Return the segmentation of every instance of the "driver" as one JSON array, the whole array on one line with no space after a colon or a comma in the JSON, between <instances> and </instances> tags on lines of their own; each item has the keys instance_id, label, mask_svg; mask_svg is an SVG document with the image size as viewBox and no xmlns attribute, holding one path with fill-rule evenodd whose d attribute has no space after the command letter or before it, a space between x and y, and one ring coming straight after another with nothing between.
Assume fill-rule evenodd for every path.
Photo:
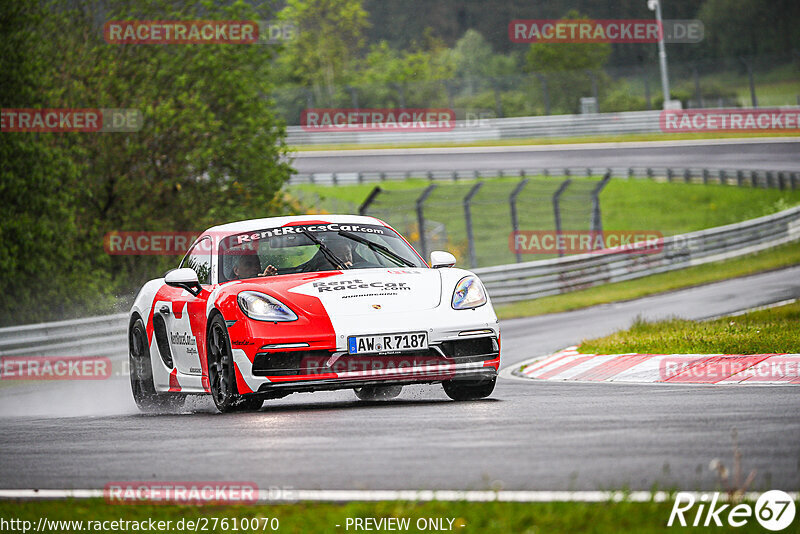
<instances>
[{"instance_id":1,"label":"driver","mask_svg":"<svg viewBox=\"0 0 800 534\"><path fill-rule=\"evenodd\" d=\"M241 256L233 269L234 279L244 279L277 274L277 269L270 264L262 273L259 258L256 254L247 254Z\"/></svg>"},{"instance_id":2,"label":"driver","mask_svg":"<svg viewBox=\"0 0 800 534\"><path fill-rule=\"evenodd\" d=\"M343 262L345 268L352 268L355 262L364 259L354 253L355 243L347 239L333 239L323 242L335 257ZM303 271L310 272L334 270L339 268L332 264L319 249L316 254L309 260L305 264ZM259 273L258 276L270 276L278 274L277 269L272 265L268 265L263 273ZM260 269L260 264L256 269Z\"/></svg>"}]
</instances>

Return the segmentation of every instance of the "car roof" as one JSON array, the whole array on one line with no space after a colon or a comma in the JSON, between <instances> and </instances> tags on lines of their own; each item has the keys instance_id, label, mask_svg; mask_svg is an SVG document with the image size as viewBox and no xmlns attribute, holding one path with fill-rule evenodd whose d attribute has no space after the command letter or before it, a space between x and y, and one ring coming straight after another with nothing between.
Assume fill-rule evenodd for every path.
<instances>
[{"instance_id":1,"label":"car roof","mask_svg":"<svg viewBox=\"0 0 800 534\"><path fill-rule=\"evenodd\" d=\"M326 214L324 215L310 215L277 217L254 219L234 222L216 226L208 229L205 233L219 233L224 234L228 233L233 234L270 228L281 227L291 223L307 223L311 224L318 223L359 224L368 224L386 226L383 222L376 218L367 216Z\"/></svg>"}]
</instances>

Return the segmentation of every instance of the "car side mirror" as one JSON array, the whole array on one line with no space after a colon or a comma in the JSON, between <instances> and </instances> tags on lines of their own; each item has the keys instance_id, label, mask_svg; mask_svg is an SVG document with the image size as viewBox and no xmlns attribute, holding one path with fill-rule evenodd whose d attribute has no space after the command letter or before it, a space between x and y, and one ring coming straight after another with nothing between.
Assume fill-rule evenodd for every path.
<instances>
[{"instance_id":1,"label":"car side mirror","mask_svg":"<svg viewBox=\"0 0 800 534\"><path fill-rule=\"evenodd\" d=\"M456 259L451 253L444 251L433 251L430 256L430 263L432 268L453 267L456 263Z\"/></svg>"},{"instance_id":2,"label":"car side mirror","mask_svg":"<svg viewBox=\"0 0 800 534\"><path fill-rule=\"evenodd\" d=\"M184 289L188 291L195 297L201 293L202 289L196 273L192 268L180 268L169 271L165 276L165 283L170 286Z\"/></svg>"}]
</instances>

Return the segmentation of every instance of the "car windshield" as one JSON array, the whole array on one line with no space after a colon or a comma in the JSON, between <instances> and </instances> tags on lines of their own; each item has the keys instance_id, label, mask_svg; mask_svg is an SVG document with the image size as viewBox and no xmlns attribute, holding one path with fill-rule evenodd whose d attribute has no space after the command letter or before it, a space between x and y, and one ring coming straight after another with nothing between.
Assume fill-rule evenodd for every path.
<instances>
[{"instance_id":1,"label":"car windshield","mask_svg":"<svg viewBox=\"0 0 800 534\"><path fill-rule=\"evenodd\" d=\"M325 223L287 226L243 233L227 237L220 243L220 282L263 276L348 269L425 267L423 263L410 246L396 233L387 227L378 225Z\"/></svg>"}]
</instances>

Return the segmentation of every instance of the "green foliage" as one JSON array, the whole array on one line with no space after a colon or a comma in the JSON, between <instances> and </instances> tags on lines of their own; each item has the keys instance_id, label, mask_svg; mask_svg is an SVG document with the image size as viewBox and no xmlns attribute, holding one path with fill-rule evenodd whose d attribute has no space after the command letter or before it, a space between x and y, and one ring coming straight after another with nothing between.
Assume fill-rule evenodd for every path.
<instances>
[{"instance_id":1,"label":"green foliage","mask_svg":"<svg viewBox=\"0 0 800 534\"><path fill-rule=\"evenodd\" d=\"M335 85L349 82L348 74L350 65L358 57L365 43L363 32L368 26L367 13L363 8L360 0L288 0L286 7L277 15L280 20L293 23L297 27L298 35L287 44L285 49L279 56L277 60L280 78L304 86L313 88L318 100L333 94Z\"/></svg>"},{"instance_id":2,"label":"green foliage","mask_svg":"<svg viewBox=\"0 0 800 534\"><path fill-rule=\"evenodd\" d=\"M108 19L259 19L247 5L240 1L221 9L208 2L193 7L176 9L166 0L144 0L125 4L101 15L99 4L90 3L72 10L69 2L54 2L45 15L33 1L11 12L9 37L0 44L8 85L3 84L3 107L98 108L138 108L144 117L142 130L132 133L3 134L0 141L4 158L2 196L17 199L4 206L1 244L4 272L0 303L4 323L28 322L107 309L114 295L126 301L142 282L177 264L177 257L108 256L103 249L103 236L112 231L201 231L213 224L236 219L265 216L282 209L275 196L292 170L281 158L285 153L284 126L275 116L269 99L271 52L267 46L208 45L108 45L102 39L102 21Z\"/></svg>"}]
</instances>

